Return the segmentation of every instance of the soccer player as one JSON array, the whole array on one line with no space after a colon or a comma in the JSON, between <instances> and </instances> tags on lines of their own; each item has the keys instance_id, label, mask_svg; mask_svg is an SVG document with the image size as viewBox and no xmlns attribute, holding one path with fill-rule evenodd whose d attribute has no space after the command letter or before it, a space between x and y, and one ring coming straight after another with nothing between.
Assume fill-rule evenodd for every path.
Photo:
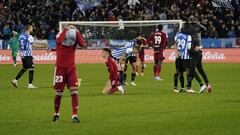
<instances>
[{"instance_id":1,"label":"soccer player","mask_svg":"<svg viewBox=\"0 0 240 135\"><path fill-rule=\"evenodd\" d=\"M145 62L145 53L144 49L147 47L148 47L147 41L144 37L140 36L136 38L139 38L139 40L136 40L140 43L136 43L140 45L140 50L138 54L138 61L140 61L141 65L141 76L144 76L144 71L145 65L144 60ZM138 65L137 63L136 71L136 75L138 75Z\"/></svg>"},{"instance_id":2,"label":"soccer player","mask_svg":"<svg viewBox=\"0 0 240 135\"><path fill-rule=\"evenodd\" d=\"M176 46L177 52L177 57L175 63L176 69L176 73L174 75L174 92L179 93L179 91L177 89L178 78L180 74L181 90L181 92L184 91L184 82L183 73L185 68L187 72L187 76L189 76L190 72L189 66L190 62L189 49L191 49L191 47L192 37L190 35L186 34L184 30L182 28L181 32L178 32L175 37ZM188 86L187 92L191 93L195 93L196 92L189 87ZM189 77L188 79L190 79Z\"/></svg>"},{"instance_id":3,"label":"soccer player","mask_svg":"<svg viewBox=\"0 0 240 135\"><path fill-rule=\"evenodd\" d=\"M127 68L127 65L128 61L129 61L132 67L131 85L136 86L135 82L136 72L136 55L139 51L139 48L141 48L137 45L135 40L131 41L129 41L125 46L125 47L118 48L114 51L113 51L112 55L114 59L118 60L121 68L120 71L120 83L124 83L125 85L129 85L126 82L127 73L126 75Z\"/></svg>"},{"instance_id":4,"label":"soccer player","mask_svg":"<svg viewBox=\"0 0 240 135\"><path fill-rule=\"evenodd\" d=\"M120 80L118 69L117 63L115 61L112 56L111 50L107 48L104 48L102 54L103 58L107 59L106 60L106 65L108 69L109 73L109 80L108 80L106 85L104 89L103 90L103 94L112 94L116 92L116 91L120 91L122 94L123 96L125 93L125 91L122 85L119 85L119 78Z\"/></svg>"},{"instance_id":5,"label":"soccer player","mask_svg":"<svg viewBox=\"0 0 240 135\"><path fill-rule=\"evenodd\" d=\"M162 33L163 27L164 26L160 24L159 23L157 32L152 33L147 40L149 46L153 47L154 51L154 61L155 63L154 68L153 72L154 70L154 80L163 80L160 77L161 70L162 68L161 66L164 59L165 59L164 54L164 50L168 44L168 39L167 35L163 32Z\"/></svg>"},{"instance_id":6,"label":"soccer player","mask_svg":"<svg viewBox=\"0 0 240 135\"><path fill-rule=\"evenodd\" d=\"M203 71L202 60L202 52L200 42L200 38L199 34L198 34L200 30L203 26L197 22L198 21L193 19L196 19L192 17L189 21L189 27L188 32L193 38L192 47L190 51L191 62L190 60L191 73L193 78L195 76L200 85L200 88L199 93L202 93L207 87L208 92L211 92L212 90L212 88L210 84L207 76L204 70ZM200 73L206 84L207 85L203 85L200 78L198 77L197 79L197 74L195 70L196 66L199 73Z\"/></svg>"},{"instance_id":7,"label":"soccer player","mask_svg":"<svg viewBox=\"0 0 240 135\"><path fill-rule=\"evenodd\" d=\"M9 43L10 47L11 47L12 52L13 64L15 68L17 65L17 59L19 44L19 40L18 42L19 34L17 32L13 31L12 34L14 35L10 38Z\"/></svg>"},{"instance_id":8,"label":"soccer player","mask_svg":"<svg viewBox=\"0 0 240 135\"><path fill-rule=\"evenodd\" d=\"M80 121L77 115L78 111L78 93L77 88L78 90L79 84L76 70L75 59L75 53L77 46L78 45L84 48L85 42L79 31L75 26L71 25L68 26L64 26L66 27L57 35L56 41L57 45L56 50L56 56L57 54L54 76L54 88L56 92L54 102L54 106L55 112L53 118L53 122L57 122L59 119L59 112L61 100L62 95L64 90L65 84L67 85L68 89L70 89L70 91L72 99L72 122L75 123L79 123Z\"/></svg>"},{"instance_id":9,"label":"soccer player","mask_svg":"<svg viewBox=\"0 0 240 135\"><path fill-rule=\"evenodd\" d=\"M22 62L23 67L18 73L14 80L12 81L12 85L17 88L18 86L17 82L26 71L29 70L29 81L28 88L31 89L37 88L36 86L32 84L34 76L34 66L32 54L32 46L34 42L34 39L32 35L30 35L33 30L33 26L27 24L25 32L20 35L18 41L19 39L20 45L19 44L20 49Z\"/></svg>"}]
</instances>

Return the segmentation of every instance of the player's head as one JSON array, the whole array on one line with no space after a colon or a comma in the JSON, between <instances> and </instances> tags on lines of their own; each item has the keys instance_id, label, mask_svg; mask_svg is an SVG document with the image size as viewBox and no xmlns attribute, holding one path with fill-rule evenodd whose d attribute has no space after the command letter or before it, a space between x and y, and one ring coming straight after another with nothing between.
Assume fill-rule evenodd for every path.
<instances>
[{"instance_id":1,"label":"player's head","mask_svg":"<svg viewBox=\"0 0 240 135\"><path fill-rule=\"evenodd\" d=\"M186 34L188 34L189 29L190 25L187 21L184 25L184 26L185 27L181 28L180 32L181 30L181 33Z\"/></svg>"},{"instance_id":2,"label":"player's head","mask_svg":"<svg viewBox=\"0 0 240 135\"><path fill-rule=\"evenodd\" d=\"M163 25L161 24L159 24L157 28L158 28L158 31L162 31L163 29Z\"/></svg>"},{"instance_id":3,"label":"player's head","mask_svg":"<svg viewBox=\"0 0 240 135\"><path fill-rule=\"evenodd\" d=\"M33 32L33 26L31 25L27 25L25 31L30 33Z\"/></svg>"},{"instance_id":4,"label":"player's head","mask_svg":"<svg viewBox=\"0 0 240 135\"><path fill-rule=\"evenodd\" d=\"M107 57L112 56L112 53L110 49L108 48L104 48L102 54L102 56L105 58L109 58Z\"/></svg>"},{"instance_id":5,"label":"player's head","mask_svg":"<svg viewBox=\"0 0 240 135\"><path fill-rule=\"evenodd\" d=\"M136 42L135 46L141 46L143 43L143 41L141 36L139 36L135 38Z\"/></svg>"}]
</instances>

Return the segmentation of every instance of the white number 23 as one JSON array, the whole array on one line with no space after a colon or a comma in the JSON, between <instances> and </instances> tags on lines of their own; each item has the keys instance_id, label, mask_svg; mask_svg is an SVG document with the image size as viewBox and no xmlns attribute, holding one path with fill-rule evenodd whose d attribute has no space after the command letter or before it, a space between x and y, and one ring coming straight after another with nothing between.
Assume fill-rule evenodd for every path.
<instances>
[{"instance_id":1,"label":"white number 23","mask_svg":"<svg viewBox=\"0 0 240 135\"><path fill-rule=\"evenodd\" d=\"M63 82L63 76L55 76L55 81L56 83L60 83Z\"/></svg>"}]
</instances>

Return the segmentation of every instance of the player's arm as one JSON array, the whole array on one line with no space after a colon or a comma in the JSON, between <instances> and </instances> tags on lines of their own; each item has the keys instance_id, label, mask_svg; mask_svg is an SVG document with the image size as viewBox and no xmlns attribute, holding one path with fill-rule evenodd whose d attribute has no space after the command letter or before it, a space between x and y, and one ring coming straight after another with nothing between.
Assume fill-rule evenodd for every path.
<instances>
[{"instance_id":1,"label":"player's arm","mask_svg":"<svg viewBox=\"0 0 240 135\"><path fill-rule=\"evenodd\" d=\"M34 40L33 36L29 36L28 41L30 44L31 45L33 45L34 41Z\"/></svg>"},{"instance_id":2,"label":"player's arm","mask_svg":"<svg viewBox=\"0 0 240 135\"><path fill-rule=\"evenodd\" d=\"M118 69L114 68L114 66L115 62L110 59L108 62L109 72L110 72L109 79L112 80L113 80L115 76L118 72Z\"/></svg>"},{"instance_id":3,"label":"player's arm","mask_svg":"<svg viewBox=\"0 0 240 135\"><path fill-rule=\"evenodd\" d=\"M151 47L152 47L152 42L154 39L154 33L150 35L147 40L147 44Z\"/></svg>"},{"instance_id":4,"label":"player's arm","mask_svg":"<svg viewBox=\"0 0 240 135\"><path fill-rule=\"evenodd\" d=\"M168 45L168 38L167 34L165 34L164 41L164 50Z\"/></svg>"},{"instance_id":5,"label":"player's arm","mask_svg":"<svg viewBox=\"0 0 240 135\"><path fill-rule=\"evenodd\" d=\"M189 34L188 36L187 43L187 47L189 51L192 47L191 43L192 45L192 38Z\"/></svg>"},{"instance_id":6,"label":"player's arm","mask_svg":"<svg viewBox=\"0 0 240 135\"><path fill-rule=\"evenodd\" d=\"M84 47L85 46L85 42L80 32L80 31L77 30L77 42L79 46Z\"/></svg>"},{"instance_id":7,"label":"player's arm","mask_svg":"<svg viewBox=\"0 0 240 135\"><path fill-rule=\"evenodd\" d=\"M58 43L62 43L64 40L66 36L66 34L68 30L67 28L63 28L65 29L61 32L59 32L56 38L56 42Z\"/></svg>"}]
</instances>

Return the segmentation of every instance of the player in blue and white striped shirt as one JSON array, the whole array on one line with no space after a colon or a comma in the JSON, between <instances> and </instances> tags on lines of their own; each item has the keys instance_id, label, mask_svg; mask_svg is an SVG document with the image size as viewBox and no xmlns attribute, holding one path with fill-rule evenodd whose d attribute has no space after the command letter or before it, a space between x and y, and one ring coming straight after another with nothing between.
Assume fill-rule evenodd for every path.
<instances>
[{"instance_id":1,"label":"player in blue and white striped shirt","mask_svg":"<svg viewBox=\"0 0 240 135\"><path fill-rule=\"evenodd\" d=\"M32 54L32 46L34 42L34 39L32 35L29 34L32 32L33 32L33 26L29 25L27 26L26 27L26 31L19 36L19 40L20 46L19 44L21 55L21 56L23 67L19 72L15 78L12 82L13 86L17 88L17 80L20 79L23 74L28 70L29 70L29 81L28 88L38 88L32 84L34 73L34 66Z\"/></svg>"},{"instance_id":2,"label":"player in blue and white striped shirt","mask_svg":"<svg viewBox=\"0 0 240 135\"><path fill-rule=\"evenodd\" d=\"M175 38L177 53L175 64L176 68L176 73L174 75L174 92L179 92L177 89L178 77L180 75L181 88L180 92L185 91L184 90L184 80L183 73L186 69L188 76L188 81L190 78L189 79L190 74L189 72L190 64L190 60L189 51L191 48L192 37L183 31L185 30L183 28L180 33L179 31L176 35ZM191 90L193 89L188 89L187 92L189 92L194 93L195 91Z\"/></svg>"},{"instance_id":3,"label":"player in blue and white striped shirt","mask_svg":"<svg viewBox=\"0 0 240 135\"><path fill-rule=\"evenodd\" d=\"M113 51L112 55L115 59L119 61L120 67L119 71L120 75L120 81L121 83L125 83L127 86L126 79L127 75L126 73L127 69L127 65L128 61L129 61L132 67L131 85L136 86L135 82L134 81L136 76L136 72L137 60L136 55L139 51L139 47L136 41L138 39L136 39L128 42L124 47L118 48L114 51Z\"/></svg>"}]
</instances>

